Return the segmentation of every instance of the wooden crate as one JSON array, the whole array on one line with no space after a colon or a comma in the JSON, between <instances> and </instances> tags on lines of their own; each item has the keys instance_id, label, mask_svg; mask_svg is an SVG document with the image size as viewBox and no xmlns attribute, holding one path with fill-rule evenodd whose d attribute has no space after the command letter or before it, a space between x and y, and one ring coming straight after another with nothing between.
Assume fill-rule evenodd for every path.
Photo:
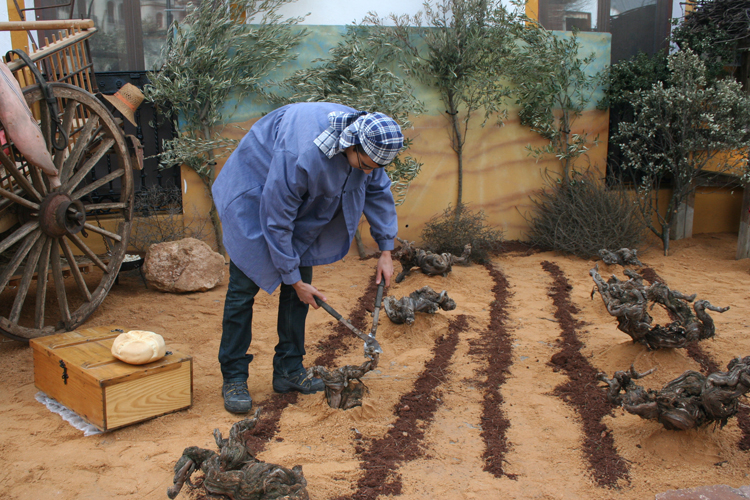
<instances>
[{"instance_id":1,"label":"wooden crate","mask_svg":"<svg viewBox=\"0 0 750 500\"><path fill-rule=\"evenodd\" d=\"M30 340L33 351L35 384L37 388L75 412L102 431L111 430L189 407L192 403L192 357L168 350L168 354L160 360L143 365L130 365L115 358L111 353L111 347L118 334L131 329L116 326L81 329Z\"/></svg>"}]
</instances>

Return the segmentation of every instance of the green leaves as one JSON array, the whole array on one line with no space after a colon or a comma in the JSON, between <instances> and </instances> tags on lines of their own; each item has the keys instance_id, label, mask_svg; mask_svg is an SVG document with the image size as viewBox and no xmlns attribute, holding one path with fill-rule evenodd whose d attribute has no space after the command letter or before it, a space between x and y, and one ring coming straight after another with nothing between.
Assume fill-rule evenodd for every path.
<instances>
[{"instance_id":1,"label":"green leaves","mask_svg":"<svg viewBox=\"0 0 750 500\"><path fill-rule=\"evenodd\" d=\"M296 57L293 50L307 32L294 28L302 18L291 18L282 21L276 10L293 0L211 0L206 0L191 11L181 24L174 24L170 29L170 37L162 52L163 62L159 70L148 74L151 82L144 90L147 100L170 107L179 120L179 138L164 145L162 164L186 163L202 176L213 176L213 165L216 158L228 153L230 144L220 138L218 132L235 108L230 102L240 103L243 98L261 93L261 81L276 67Z\"/></svg>"},{"instance_id":2,"label":"green leaves","mask_svg":"<svg viewBox=\"0 0 750 500\"><path fill-rule=\"evenodd\" d=\"M440 96L441 110L448 120L451 145L457 156L458 170L458 190L457 207L462 205L463 149L471 120L476 112L484 110L483 126L492 116L501 124L506 115L505 102L510 92L502 78L511 35L510 25L514 17L504 8L499 0L433 0L424 3L422 11L414 16L396 16L392 14L385 19L371 12L362 23L372 28L372 43L389 48L404 73L437 90Z\"/></svg>"},{"instance_id":3,"label":"green leaves","mask_svg":"<svg viewBox=\"0 0 750 500\"><path fill-rule=\"evenodd\" d=\"M329 57L315 60L311 68L300 70L279 84L286 95L273 95L275 102L336 102L360 110L382 112L394 118L402 128L412 127L408 117L418 115L424 111L424 105L415 95L414 87L403 75L405 71L397 64L400 57L399 48L378 38L371 28L359 26L348 26L342 41L329 51ZM407 140L403 151L386 170L392 182L392 189L397 207L404 202L411 181L419 174L422 164L412 157L403 155L411 143Z\"/></svg>"},{"instance_id":4,"label":"green leaves","mask_svg":"<svg viewBox=\"0 0 750 500\"><path fill-rule=\"evenodd\" d=\"M519 113L521 124L528 126L534 131L549 141L547 146L540 148L528 146L529 153L537 158L552 154L562 162L564 180L568 179L575 160L587 152L590 146L598 143L597 139L589 139L587 134L570 135L572 124L583 112L602 79L602 74L588 75L585 70L594 61L594 53L582 58L579 54L580 44L576 33L560 35L547 30L535 20L522 16L523 23L514 26L514 39L507 70L514 87L513 94L520 108Z\"/></svg>"},{"instance_id":5,"label":"green leaves","mask_svg":"<svg viewBox=\"0 0 750 500\"><path fill-rule=\"evenodd\" d=\"M708 85L706 75L706 68L700 57L689 49L668 57L669 86L657 81L650 89L632 92L630 102L634 109L634 122L622 122L613 140L621 148L626 160L622 168L637 170L642 176L641 193L650 213L658 209L656 197L660 180L671 180L672 193L668 209L661 218L661 230L651 227L652 231L661 236L670 223L677 207L694 189L696 180L704 170L748 177L747 158L750 153L750 98L743 92L738 82L723 80Z\"/></svg>"}]
</instances>

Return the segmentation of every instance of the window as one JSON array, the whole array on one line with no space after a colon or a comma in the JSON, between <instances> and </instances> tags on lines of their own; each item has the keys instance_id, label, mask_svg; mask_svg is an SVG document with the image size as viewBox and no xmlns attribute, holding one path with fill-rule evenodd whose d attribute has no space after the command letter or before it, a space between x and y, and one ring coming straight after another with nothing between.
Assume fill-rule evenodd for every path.
<instances>
[{"instance_id":1,"label":"window","mask_svg":"<svg viewBox=\"0 0 750 500\"><path fill-rule=\"evenodd\" d=\"M538 20L546 29L568 31L575 29L582 31L608 32L612 34L612 63L634 56L639 52L652 54L667 46L667 40L670 35L673 0L538 0Z\"/></svg>"},{"instance_id":2,"label":"window","mask_svg":"<svg viewBox=\"0 0 750 500\"><path fill-rule=\"evenodd\" d=\"M39 9L36 13L36 19L67 19L72 17L94 19L98 31L90 45L96 71L128 71L151 70L158 66L158 60L162 47L166 41L167 29L174 20L180 21L186 15L188 3L199 4L199 0L80 0L73 3L74 12L71 16L71 7L67 1L65 6L48 9ZM54 7L62 0L36 0L37 7Z\"/></svg>"}]
</instances>

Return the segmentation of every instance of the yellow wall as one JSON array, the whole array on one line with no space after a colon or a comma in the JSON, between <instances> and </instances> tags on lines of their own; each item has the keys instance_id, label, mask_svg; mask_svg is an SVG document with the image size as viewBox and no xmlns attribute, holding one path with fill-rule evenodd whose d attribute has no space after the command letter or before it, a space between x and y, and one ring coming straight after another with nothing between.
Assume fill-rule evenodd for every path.
<instances>
[{"instance_id":1,"label":"yellow wall","mask_svg":"<svg viewBox=\"0 0 750 500\"><path fill-rule=\"evenodd\" d=\"M694 215L693 234L724 232L739 232L743 193L743 189L714 188L700 187L696 189Z\"/></svg>"},{"instance_id":2,"label":"yellow wall","mask_svg":"<svg viewBox=\"0 0 750 500\"><path fill-rule=\"evenodd\" d=\"M486 222L503 230L506 239L525 239L526 224L523 215L533 206L529 198L542 187L544 170L559 172L559 162L552 158L537 162L527 154L526 145L530 143L540 147L546 143L543 139L519 124L517 116L510 116L503 127L488 125L483 128L476 124L469 131L464 160L464 202L474 209L482 209L487 216ZM428 115L414 118L414 129L405 131L406 135L414 140L410 153L424 163L422 171L410 187L405 203L398 208L400 238L418 241L424 226L432 217L441 214L448 204L455 206L457 193L457 167L456 156L449 146L445 118ZM738 230L742 196L742 189L699 188L696 193L693 234L716 232L734 232ZM578 162L579 169L591 166L603 167L605 163L608 127L608 111L588 111L576 122L579 128L586 124L592 137L598 135L600 143ZM204 195L203 185L192 170L183 168L183 182L187 184L187 192L183 193L186 225L197 215L206 217L211 203ZM366 246L374 247L366 222L361 226ZM669 191L665 190L659 198L665 210ZM238 140L243 134L232 127L231 135ZM247 129L253 125L254 120L239 125Z\"/></svg>"},{"instance_id":3,"label":"yellow wall","mask_svg":"<svg viewBox=\"0 0 750 500\"><path fill-rule=\"evenodd\" d=\"M546 141L519 123L517 115L511 115L503 127L487 125L482 129L477 123L469 130L464 156L463 201L475 209L482 209L488 218L486 222L503 230L507 239L523 239L526 225L522 215L532 206L529 197L543 185L543 170L560 171L560 164L554 157L538 162L528 155L526 145L544 146ZM424 163L422 171L412 184L405 202L399 209L400 237L417 241L426 222L432 217L441 213L449 204L456 205L458 177L456 155L449 147L445 118L428 116L415 118L415 130L405 132L415 140L410 153ZM601 143L589 151L588 157L580 158L578 167L605 164L608 117L608 112L588 111L575 122L573 132L580 132L580 127L585 124L592 138L598 135Z\"/></svg>"},{"instance_id":4,"label":"yellow wall","mask_svg":"<svg viewBox=\"0 0 750 500\"><path fill-rule=\"evenodd\" d=\"M12 31L10 34L12 47L15 49L22 49L28 52L28 38L26 32L22 31ZM6 0L9 19L9 21L22 21L17 11L14 0ZM16 0L20 9L25 9L25 0Z\"/></svg>"},{"instance_id":5,"label":"yellow wall","mask_svg":"<svg viewBox=\"0 0 750 500\"><path fill-rule=\"evenodd\" d=\"M503 230L507 239L523 239L525 228L524 213L532 206L529 197L542 186L544 170L559 171L559 162L552 158L538 162L529 156L525 146L530 143L540 147L545 144L545 140L520 124L516 115L510 117L502 127L488 124L482 129L480 116L469 130L464 156L464 181L463 201L475 210L482 209L487 216L486 222ZM456 155L450 147L445 118L439 116L423 115L413 119L414 129L404 131L414 141L409 153L424 163L421 172L410 187L405 203L398 208L400 238L418 240L425 223L449 206L456 204L458 177ZM588 111L576 123L580 127L586 125L592 138L598 135L601 142L579 161L579 166L594 165L603 166L605 162L608 120L608 111ZM202 184L193 172L183 168L183 180L187 182L187 194L183 194L186 224L195 206L198 213L206 214L210 205L201 195L203 191ZM367 245L374 246L365 224L362 231ZM238 124L248 130L254 121Z\"/></svg>"}]
</instances>

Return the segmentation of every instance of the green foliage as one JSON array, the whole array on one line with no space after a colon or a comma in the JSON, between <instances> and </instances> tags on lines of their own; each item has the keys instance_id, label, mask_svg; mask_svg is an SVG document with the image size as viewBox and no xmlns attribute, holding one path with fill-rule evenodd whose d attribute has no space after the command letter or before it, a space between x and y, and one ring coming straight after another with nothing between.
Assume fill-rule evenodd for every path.
<instances>
[{"instance_id":1,"label":"green foliage","mask_svg":"<svg viewBox=\"0 0 750 500\"><path fill-rule=\"evenodd\" d=\"M463 168L463 151L470 122L477 110L484 109L484 125L493 115L501 123L506 113L504 102L509 94L508 88L501 80L504 67L504 59L510 45L510 27L513 17L498 0L436 0L424 2L422 11L414 16L392 14L385 20L373 13L362 22L374 27L374 37L384 47L393 47L400 63L407 73L414 76L421 82L438 90L449 125L451 145L457 156L458 179L457 208L462 206Z\"/></svg>"},{"instance_id":2,"label":"green foliage","mask_svg":"<svg viewBox=\"0 0 750 500\"><path fill-rule=\"evenodd\" d=\"M526 218L529 228L527 238L535 245L587 258L598 255L599 250L604 249L636 248L641 243L645 227L640 213L631 193L620 189L610 189L603 180L592 171L571 173L571 180L566 183L560 179L546 176L544 189L532 199L534 206L530 214Z\"/></svg>"},{"instance_id":3,"label":"green foliage","mask_svg":"<svg viewBox=\"0 0 750 500\"><path fill-rule=\"evenodd\" d=\"M307 33L303 30L294 29L301 19L293 17L282 21L276 10L293 0L204 0L187 15L181 24L173 24L170 29L170 35L162 53L163 63L159 71L149 73L150 84L143 89L147 99L170 110L179 120L179 136L171 141L165 141L160 157L162 165L185 164L196 172L204 183L209 197L215 177L216 159L229 154L237 142L223 137L221 133L224 124L235 109L228 105L233 98L236 104L252 94L262 92L261 81L276 67L297 56L291 51ZM212 202L211 215L219 251L223 252L220 222Z\"/></svg>"},{"instance_id":4,"label":"green foliage","mask_svg":"<svg viewBox=\"0 0 750 500\"><path fill-rule=\"evenodd\" d=\"M180 119L179 138L165 143L162 164L186 163L203 178L212 180L215 159L231 152L235 142L220 136L221 126L233 111L226 108L232 98L238 102L249 95L260 91L261 81L273 69L296 56L292 51L306 32L293 29L300 19L294 18L282 21L276 10L292 0L205 0L192 10L180 24L174 24L162 53L163 63L159 71L149 73L150 84L144 90L148 100L169 108Z\"/></svg>"},{"instance_id":5,"label":"green foliage","mask_svg":"<svg viewBox=\"0 0 750 500\"><path fill-rule=\"evenodd\" d=\"M750 4L747 0L694 0L692 11L687 14L680 24L673 29L671 40L683 50L689 49L699 55L706 66L706 75L709 80L722 78L732 73L737 62L743 58L747 65L747 51L750 44L750 29L747 14ZM746 73L740 80L744 85L748 76Z\"/></svg>"},{"instance_id":6,"label":"green foliage","mask_svg":"<svg viewBox=\"0 0 750 500\"><path fill-rule=\"evenodd\" d=\"M613 139L623 151L625 158L623 168L632 169L644 176L640 187L642 207L649 229L662 238L665 254L668 254L669 229L674 215L680 205L695 188L695 181L702 172L709 169L713 172L747 176L747 157L750 152L750 98L743 93L739 84L730 80L723 80L708 84L705 67L698 55L687 49L668 57L670 87L658 82L647 90L633 93L631 101L635 114L633 123L621 123L619 132ZM666 212L658 212L658 189L663 180L671 181L672 192ZM656 217L658 224L651 223L652 215Z\"/></svg>"},{"instance_id":7,"label":"green foliage","mask_svg":"<svg viewBox=\"0 0 750 500\"><path fill-rule=\"evenodd\" d=\"M454 208L449 205L442 214L434 217L426 223L421 236L423 242L422 247L434 253L450 253L456 256L461 256L464 250L465 245L472 244L470 259L475 262L483 263L488 261L491 254L499 252L502 248L503 236L502 231L485 225L486 216L482 210L476 211L465 205Z\"/></svg>"},{"instance_id":8,"label":"green foliage","mask_svg":"<svg viewBox=\"0 0 750 500\"><path fill-rule=\"evenodd\" d=\"M414 89L408 81L397 73L395 48L376 43L371 39L372 30L365 27L348 26L342 41L329 51L329 57L313 60L313 67L295 72L293 76L282 82L281 86L288 94L282 97L275 96L276 101L289 102L333 102L343 104L359 110L378 111L393 117L403 129L412 127L408 117L423 113L424 104L415 97ZM392 182L392 189L397 206L404 202L411 181L419 174L422 164L402 151L386 170ZM410 146L411 142L408 138L405 142L405 151Z\"/></svg>"},{"instance_id":9,"label":"green foliage","mask_svg":"<svg viewBox=\"0 0 750 500\"><path fill-rule=\"evenodd\" d=\"M629 104L631 93L650 89L657 82L667 82L669 78L669 72L667 62L667 50L662 50L653 55L648 55L641 52L629 59L621 61L609 67L603 77L605 84L605 97L596 105L600 109L606 109L616 105Z\"/></svg>"},{"instance_id":10,"label":"green foliage","mask_svg":"<svg viewBox=\"0 0 750 500\"><path fill-rule=\"evenodd\" d=\"M510 55L507 71L514 85L513 94L520 109L519 114L521 122L549 141L545 147L539 148L528 146L529 153L538 159L547 155L553 155L562 162L564 180L568 179L577 159L588 151L589 147L598 143L598 138L590 139L587 133L571 134L573 124L580 116L590 101L601 79L601 74L588 75L585 70L594 60L594 53L584 57L579 57L580 45L576 32L559 35L547 30L535 20L523 16L524 24L515 26L514 32L517 40Z\"/></svg>"}]
</instances>

